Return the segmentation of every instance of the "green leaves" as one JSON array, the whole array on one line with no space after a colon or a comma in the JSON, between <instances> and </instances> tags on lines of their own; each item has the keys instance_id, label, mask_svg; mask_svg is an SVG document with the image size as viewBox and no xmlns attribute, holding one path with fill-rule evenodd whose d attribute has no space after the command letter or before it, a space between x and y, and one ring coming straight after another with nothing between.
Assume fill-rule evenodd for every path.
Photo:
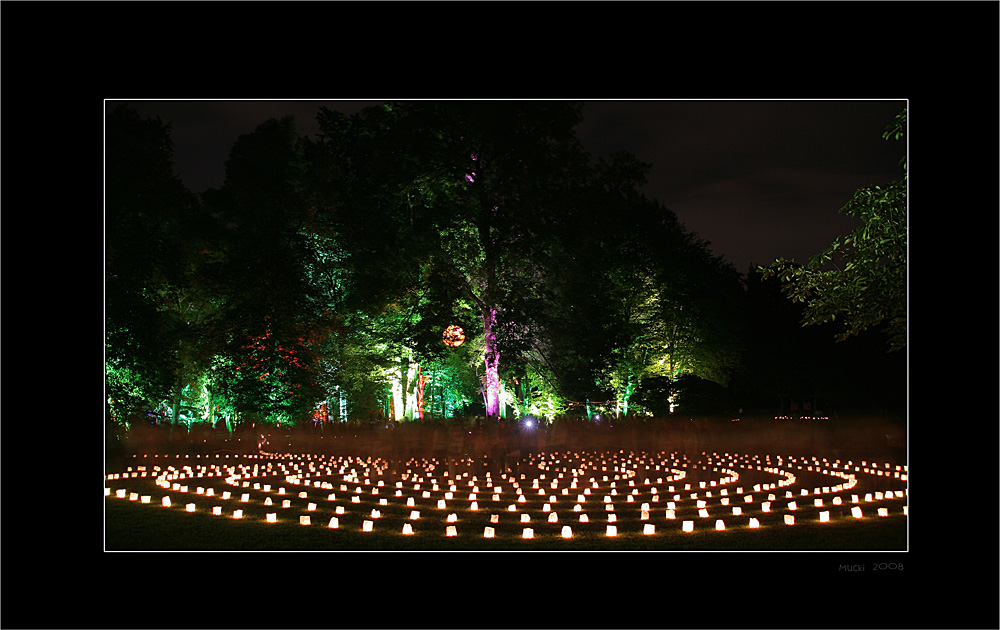
<instances>
[{"instance_id":1,"label":"green leaves","mask_svg":"<svg viewBox=\"0 0 1000 630\"><path fill-rule=\"evenodd\" d=\"M903 348L906 340L907 188L904 162L904 176L902 181L859 189L839 212L861 219L861 225L848 235L838 238L823 252L814 257L804 266L780 258L767 268L757 267L762 279L776 276L782 281L785 294L793 301L806 303L802 325L816 325L841 319L842 331L834 337L840 341L872 328L883 326L889 338L889 350L894 351ZM882 137L900 139L905 133L906 111L904 110L887 129Z\"/></svg>"}]
</instances>

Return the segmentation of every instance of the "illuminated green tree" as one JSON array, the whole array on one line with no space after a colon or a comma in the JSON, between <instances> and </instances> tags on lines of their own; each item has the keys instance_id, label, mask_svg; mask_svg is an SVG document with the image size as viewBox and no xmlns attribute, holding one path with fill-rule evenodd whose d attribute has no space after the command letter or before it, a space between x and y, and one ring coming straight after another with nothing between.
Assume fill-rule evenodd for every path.
<instances>
[{"instance_id":1,"label":"illuminated green tree","mask_svg":"<svg viewBox=\"0 0 1000 630\"><path fill-rule=\"evenodd\" d=\"M334 331L338 260L335 245L314 226L313 213L302 179L306 169L293 118L263 122L254 132L238 138L226 164L226 178L222 189L208 191L202 196L224 224L225 258L222 269L226 306L224 320L226 340L216 362L235 411L250 421L294 421L310 414L326 396L317 364L324 345Z\"/></svg>"},{"instance_id":2,"label":"illuminated green tree","mask_svg":"<svg viewBox=\"0 0 1000 630\"><path fill-rule=\"evenodd\" d=\"M191 286L192 269L201 265L199 248L191 237L207 222L193 194L186 190L173 171L170 126L157 119L143 119L133 110L123 105L113 109L106 118L105 221L106 262L105 267L106 380L110 414L119 419L143 416L145 411L167 397L183 372L184 359L176 354L178 340L184 336L182 321L187 321L185 314L177 311L165 296L178 295Z\"/></svg>"},{"instance_id":3,"label":"illuminated green tree","mask_svg":"<svg viewBox=\"0 0 1000 630\"><path fill-rule=\"evenodd\" d=\"M364 281L369 299L395 301L419 284L427 287L417 302L421 309L410 347L440 345L440 331L458 317L469 335L482 336L487 416L498 417L500 394L500 354L527 344L524 305L543 300L542 272L559 214L569 211L561 194L585 159L572 130L580 116L577 107L563 103L422 103L391 104L350 117L325 111L319 117L327 149L325 167L329 182L327 206L351 252L352 282Z\"/></svg>"},{"instance_id":4,"label":"illuminated green tree","mask_svg":"<svg viewBox=\"0 0 1000 630\"><path fill-rule=\"evenodd\" d=\"M828 248L802 266L791 260L779 259L767 267L757 268L763 278L776 276L784 283L783 290L791 300L805 304L802 325L816 325L839 320L842 328L836 339L841 341L871 328L882 326L889 339L889 351L905 348L907 327L906 300L907 256L907 186L906 165L904 157L902 179L883 186L872 186L859 189L840 212L860 219L860 225L850 234L836 239ZM883 135L885 139L901 139L906 132L906 113L904 109L887 128Z\"/></svg>"}]
</instances>

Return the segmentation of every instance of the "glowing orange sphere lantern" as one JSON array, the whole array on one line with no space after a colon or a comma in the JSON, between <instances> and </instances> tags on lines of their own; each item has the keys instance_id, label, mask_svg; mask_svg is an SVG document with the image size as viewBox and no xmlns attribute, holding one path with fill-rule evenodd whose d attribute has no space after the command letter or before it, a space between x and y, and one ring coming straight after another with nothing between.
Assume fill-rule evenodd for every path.
<instances>
[{"instance_id":1,"label":"glowing orange sphere lantern","mask_svg":"<svg viewBox=\"0 0 1000 630\"><path fill-rule=\"evenodd\" d=\"M450 325L443 331L443 342L450 347L458 347L464 342L465 338L464 330L460 327L456 325Z\"/></svg>"}]
</instances>

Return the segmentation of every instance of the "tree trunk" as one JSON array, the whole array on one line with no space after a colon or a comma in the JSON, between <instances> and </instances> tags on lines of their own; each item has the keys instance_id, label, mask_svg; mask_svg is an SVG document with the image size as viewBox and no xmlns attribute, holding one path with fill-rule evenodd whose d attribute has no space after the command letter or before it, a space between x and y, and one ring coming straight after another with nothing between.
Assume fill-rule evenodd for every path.
<instances>
[{"instance_id":1,"label":"tree trunk","mask_svg":"<svg viewBox=\"0 0 1000 630\"><path fill-rule=\"evenodd\" d=\"M499 419L500 392L498 370L500 352L497 347L496 334L494 328L496 321L496 309L491 307L485 307L483 313L485 348L486 390L486 419L492 423Z\"/></svg>"}]
</instances>

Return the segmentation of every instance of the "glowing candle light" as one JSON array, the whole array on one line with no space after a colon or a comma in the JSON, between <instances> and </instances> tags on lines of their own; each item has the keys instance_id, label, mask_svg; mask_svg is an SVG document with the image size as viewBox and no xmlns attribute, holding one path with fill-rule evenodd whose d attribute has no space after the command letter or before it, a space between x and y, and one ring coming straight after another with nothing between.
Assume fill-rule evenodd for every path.
<instances>
[{"instance_id":1,"label":"glowing candle light","mask_svg":"<svg viewBox=\"0 0 1000 630\"><path fill-rule=\"evenodd\" d=\"M585 523L589 522L589 519L587 514L584 513L580 515L579 520L581 523Z\"/></svg>"},{"instance_id":2,"label":"glowing candle light","mask_svg":"<svg viewBox=\"0 0 1000 630\"><path fill-rule=\"evenodd\" d=\"M838 496L833 498L832 503L835 505L841 505L842 501L841 497Z\"/></svg>"},{"instance_id":3,"label":"glowing candle light","mask_svg":"<svg viewBox=\"0 0 1000 630\"><path fill-rule=\"evenodd\" d=\"M369 520L364 520L363 523L362 531L365 532L372 532L373 530L373 521Z\"/></svg>"},{"instance_id":4,"label":"glowing candle light","mask_svg":"<svg viewBox=\"0 0 1000 630\"><path fill-rule=\"evenodd\" d=\"M616 525L607 525L606 532L606 536L609 537L616 537L617 535L617 529Z\"/></svg>"},{"instance_id":5,"label":"glowing candle light","mask_svg":"<svg viewBox=\"0 0 1000 630\"><path fill-rule=\"evenodd\" d=\"M737 506L732 507L732 512L734 516L738 516L742 514L742 508Z\"/></svg>"},{"instance_id":6,"label":"glowing candle light","mask_svg":"<svg viewBox=\"0 0 1000 630\"><path fill-rule=\"evenodd\" d=\"M709 516L708 511L707 509L701 509L698 511L699 517L703 518L707 518Z\"/></svg>"},{"instance_id":7,"label":"glowing candle light","mask_svg":"<svg viewBox=\"0 0 1000 630\"><path fill-rule=\"evenodd\" d=\"M822 507L823 505L823 501L821 498L817 498L815 499L814 500L814 507Z\"/></svg>"},{"instance_id":8,"label":"glowing candle light","mask_svg":"<svg viewBox=\"0 0 1000 630\"><path fill-rule=\"evenodd\" d=\"M553 523L557 522L557 513L555 512L551 512L548 518L548 522Z\"/></svg>"},{"instance_id":9,"label":"glowing candle light","mask_svg":"<svg viewBox=\"0 0 1000 630\"><path fill-rule=\"evenodd\" d=\"M491 514L490 517L490 522L493 523L498 523L499 518L499 514Z\"/></svg>"},{"instance_id":10,"label":"glowing candle light","mask_svg":"<svg viewBox=\"0 0 1000 630\"><path fill-rule=\"evenodd\" d=\"M531 528L524 528L522 532L522 538L525 539L530 539L534 537L533 529Z\"/></svg>"},{"instance_id":11,"label":"glowing candle light","mask_svg":"<svg viewBox=\"0 0 1000 630\"><path fill-rule=\"evenodd\" d=\"M170 507L171 505L171 501L169 496L164 496L161 501L161 504L165 507Z\"/></svg>"},{"instance_id":12,"label":"glowing candle light","mask_svg":"<svg viewBox=\"0 0 1000 630\"><path fill-rule=\"evenodd\" d=\"M524 523L526 522L530 522L530 518L529 514L523 512L520 516L520 522Z\"/></svg>"},{"instance_id":13,"label":"glowing candle light","mask_svg":"<svg viewBox=\"0 0 1000 630\"><path fill-rule=\"evenodd\" d=\"M484 528L484 538L494 538L495 536L495 531L493 527L487 526L485 527Z\"/></svg>"},{"instance_id":14,"label":"glowing candle light","mask_svg":"<svg viewBox=\"0 0 1000 630\"><path fill-rule=\"evenodd\" d=\"M769 512L770 510L770 502L763 502L761 508L763 512Z\"/></svg>"},{"instance_id":15,"label":"glowing candle light","mask_svg":"<svg viewBox=\"0 0 1000 630\"><path fill-rule=\"evenodd\" d=\"M404 523L402 527L402 534L405 535L411 535L413 534L413 530L411 524L407 523Z\"/></svg>"},{"instance_id":16,"label":"glowing candle light","mask_svg":"<svg viewBox=\"0 0 1000 630\"><path fill-rule=\"evenodd\" d=\"M787 504L787 509L792 510L794 510L793 511L797 509L796 501L792 501Z\"/></svg>"},{"instance_id":17,"label":"glowing candle light","mask_svg":"<svg viewBox=\"0 0 1000 630\"><path fill-rule=\"evenodd\" d=\"M694 528L694 522L689 520L684 520L682 526L682 531L687 532L693 532Z\"/></svg>"},{"instance_id":18,"label":"glowing candle light","mask_svg":"<svg viewBox=\"0 0 1000 630\"><path fill-rule=\"evenodd\" d=\"M231 495L232 494L228 491L224 491L221 497L223 500L227 500L230 499Z\"/></svg>"},{"instance_id":19,"label":"glowing candle light","mask_svg":"<svg viewBox=\"0 0 1000 630\"><path fill-rule=\"evenodd\" d=\"M126 496L127 490L125 489L119 489L117 490L116 491L116 498L125 498Z\"/></svg>"},{"instance_id":20,"label":"glowing candle light","mask_svg":"<svg viewBox=\"0 0 1000 630\"><path fill-rule=\"evenodd\" d=\"M334 529L339 528L339 519L336 517L331 517L331 518L328 524L328 528Z\"/></svg>"},{"instance_id":21,"label":"glowing candle light","mask_svg":"<svg viewBox=\"0 0 1000 630\"><path fill-rule=\"evenodd\" d=\"M862 518L863 514L861 508L857 506L853 507L852 508L852 516L855 518Z\"/></svg>"},{"instance_id":22,"label":"glowing candle light","mask_svg":"<svg viewBox=\"0 0 1000 630\"><path fill-rule=\"evenodd\" d=\"M371 519L377 519L381 517L381 515L380 511L376 509L372 509L370 515Z\"/></svg>"},{"instance_id":23,"label":"glowing candle light","mask_svg":"<svg viewBox=\"0 0 1000 630\"><path fill-rule=\"evenodd\" d=\"M794 525L795 519L794 515L787 514L785 515L784 516L784 523L787 525Z\"/></svg>"},{"instance_id":24,"label":"glowing candle light","mask_svg":"<svg viewBox=\"0 0 1000 630\"><path fill-rule=\"evenodd\" d=\"M151 500L151 496L149 495L144 495L140 497L140 502L144 504L149 504Z\"/></svg>"},{"instance_id":25,"label":"glowing candle light","mask_svg":"<svg viewBox=\"0 0 1000 630\"><path fill-rule=\"evenodd\" d=\"M572 536L572 532L571 527L567 526L563 526L561 530L561 537L564 538L571 538Z\"/></svg>"},{"instance_id":26,"label":"glowing candle light","mask_svg":"<svg viewBox=\"0 0 1000 630\"><path fill-rule=\"evenodd\" d=\"M609 514L608 517L608 522L611 523L612 523L616 522L616 515L614 514Z\"/></svg>"},{"instance_id":27,"label":"glowing candle light","mask_svg":"<svg viewBox=\"0 0 1000 630\"><path fill-rule=\"evenodd\" d=\"M446 502L444 499L440 499L437 503L437 508L440 509L445 509L446 507Z\"/></svg>"},{"instance_id":28,"label":"glowing candle light","mask_svg":"<svg viewBox=\"0 0 1000 630\"><path fill-rule=\"evenodd\" d=\"M829 511L823 511L819 512L819 521L822 522L829 522L830 518L830 514Z\"/></svg>"},{"instance_id":29,"label":"glowing candle light","mask_svg":"<svg viewBox=\"0 0 1000 630\"><path fill-rule=\"evenodd\" d=\"M478 511L478 504L476 501L472 501L469 507L470 511Z\"/></svg>"},{"instance_id":30,"label":"glowing candle light","mask_svg":"<svg viewBox=\"0 0 1000 630\"><path fill-rule=\"evenodd\" d=\"M752 528L759 528L760 526L759 520L756 518L750 518L749 523L749 527Z\"/></svg>"},{"instance_id":31,"label":"glowing candle light","mask_svg":"<svg viewBox=\"0 0 1000 630\"><path fill-rule=\"evenodd\" d=\"M719 531L725 530L725 525L723 520L721 519L717 519L715 524L715 528L718 532Z\"/></svg>"},{"instance_id":32,"label":"glowing candle light","mask_svg":"<svg viewBox=\"0 0 1000 630\"><path fill-rule=\"evenodd\" d=\"M212 512L213 515L221 515L221 506L214 506Z\"/></svg>"},{"instance_id":33,"label":"glowing candle light","mask_svg":"<svg viewBox=\"0 0 1000 630\"><path fill-rule=\"evenodd\" d=\"M667 509L665 512L665 518L670 519L675 519L675 510L673 509Z\"/></svg>"},{"instance_id":34,"label":"glowing candle light","mask_svg":"<svg viewBox=\"0 0 1000 630\"><path fill-rule=\"evenodd\" d=\"M236 519L242 519L243 517L243 511L241 510L235 510L233 514L233 518Z\"/></svg>"},{"instance_id":35,"label":"glowing candle light","mask_svg":"<svg viewBox=\"0 0 1000 630\"><path fill-rule=\"evenodd\" d=\"M450 537L454 537L457 536L457 531L456 526L447 526L446 531L446 536Z\"/></svg>"},{"instance_id":36,"label":"glowing candle light","mask_svg":"<svg viewBox=\"0 0 1000 630\"><path fill-rule=\"evenodd\" d=\"M196 508L194 503L190 503L186 504L185 509L188 512L194 512Z\"/></svg>"},{"instance_id":37,"label":"glowing candle light","mask_svg":"<svg viewBox=\"0 0 1000 630\"><path fill-rule=\"evenodd\" d=\"M267 513L266 516L266 522L271 523L275 523L276 521L276 513Z\"/></svg>"},{"instance_id":38,"label":"glowing candle light","mask_svg":"<svg viewBox=\"0 0 1000 630\"><path fill-rule=\"evenodd\" d=\"M878 516L883 517L887 517L888 515L888 508L884 507L879 507L877 511Z\"/></svg>"}]
</instances>

